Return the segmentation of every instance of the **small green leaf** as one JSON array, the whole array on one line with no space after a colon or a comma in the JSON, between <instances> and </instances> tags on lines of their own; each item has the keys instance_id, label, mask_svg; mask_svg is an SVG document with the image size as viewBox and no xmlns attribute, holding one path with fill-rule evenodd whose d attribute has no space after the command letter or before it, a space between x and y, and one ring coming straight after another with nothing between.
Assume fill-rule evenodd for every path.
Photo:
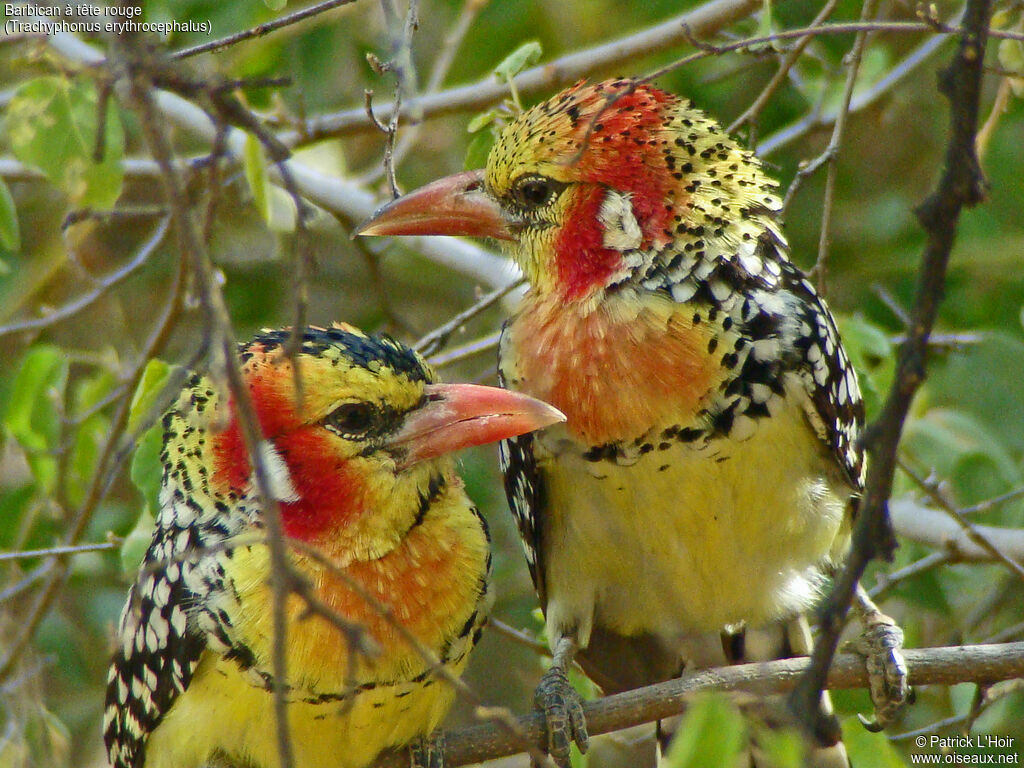
<instances>
[{"instance_id":1,"label":"small green leaf","mask_svg":"<svg viewBox=\"0 0 1024 768\"><path fill-rule=\"evenodd\" d=\"M268 189L268 199L267 224L270 231L288 233L295 232L298 216L294 198L285 190L275 185L270 185Z\"/></svg>"},{"instance_id":2,"label":"small green leaf","mask_svg":"<svg viewBox=\"0 0 1024 768\"><path fill-rule=\"evenodd\" d=\"M21 246L19 225L17 212L13 198L4 180L0 177L0 247L9 251L19 251Z\"/></svg>"},{"instance_id":3,"label":"small green leaf","mask_svg":"<svg viewBox=\"0 0 1024 768\"><path fill-rule=\"evenodd\" d=\"M956 502L966 504L976 503L993 495L1011 490L1024 480L1009 448L979 420L972 414L952 408L931 408L921 417L908 422L905 430L903 444L909 456L920 465L935 471L939 476L952 479Z\"/></svg>"},{"instance_id":4,"label":"small green leaf","mask_svg":"<svg viewBox=\"0 0 1024 768\"><path fill-rule=\"evenodd\" d=\"M130 478L143 496L148 510L155 514L159 507L159 495L163 469L160 456L163 444L163 432L160 427L154 426L147 430L139 440L132 461L130 472Z\"/></svg>"},{"instance_id":5,"label":"small green leaf","mask_svg":"<svg viewBox=\"0 0 1024 768\"><path fill-rule=\"evenodd\" d=\"M73 416L84 417L75 433L65 476L66 492L69 501L75 506L81 503L93 478L100 452L109 434L110 420L103 412L92 412L117 385L116 377L107 370L101 368L97 374L76 381L73 399Z\"/></svg>"},{"instance_id":6,"label":"small green leaf","mask_svg":"<svg viewBox=\"0 0 1024 768\"><path fill-rule=\"evenodd\" d=\"M494 132L490 130L486 130L475 134L471 140L467 148L464 164L465 169L469 170L473 170L485 167L490 150L496 139Z\"/></svg>"},{"instance_id":7,"label":"small green leaf","mask_svg":"<svg viewBox=\"0 0 1024 768\"><path fill-rule=\"evenodd\" d=\"M739 756L747 741L746 724L737 706L725 696L709 695L695 699L685 714L676 731L676 735L669 748L665 763L666 768L732 768L737 764Z\"/></svg>"},{"instance_id":8,"label":"small green leaf","mask_svg":"<svg viewBox=\"0 0 1024 768\"><path fill-rule=\"evenodd\" d=\"M764 0L762 10L758 18L758 24L755 36L759 38L769 38L775 31L775 23L771 0ZM774 41L768 44L777 50L781 49L779 41Z\"/></svg>"},{"instance_id":9,"label":"small green leaf","mask_svg":"<svg viewBox=\"0 0 1024 768\"><path fill-rule=\"evenodd\" d=\"M161 395L172 376L180 372L180 367L171 365L162 360L154 358L148 361L133 395L129 413L128 430L131 434L146 426L145 420L153 418L155 414L151 413L156 406L157 398Z\"/></svg>"},{"instance_id":10,"label":"small green leaf","mask_svg":"<svg viewBox=\"0 0 1024 768\"><path fill-rule=\"evenodd\" d=\"M10 390L8 403L4 415L4 424L10 434L23 448L39 489L46 495L53 490L57 469L57 462L54 454L60 435L60 410L68 377L68 362L61 348L49 345L39 345L30 349L23 359Z\"/></svg>"},{"instance_id":11,"label":"small green leaf","mask_svg":"<svg viewBox=\"0 0 1024 768\"><path fill-rule=\"evenodd\" d=\"M40 170L50 181L64 190L76 205L104 209L112 207L120 194L123 178L124 134L113 100L109 100L104 118L103 158L98 164L94 159L98 129L99 98L91 83L50 75L32 80L17 89L6 110L6 127L13 153L19 160Z\"/></svg>"},{"instance_id":12,"label":"small green leaf","mask_svg":"<svg viewBox=\"0 0 1024 768\"><path fill-rule=\"evenodd\" d=\"M763 726L756 729L756 740L760 754L764 756L764 764L773 768L802 768L806 763L807 743L796 727L767 727Z\"/></svg>"},{"instance_id":13,"label":"small green leaf","mask_svg":"<svg viewBox=\"0 0 1024 768\"><path fill-rule=\"evenodd\" d=\"M247 134L243 150L243 158L244 172L253 198L254 206L264 220L269 222L270 214L270 207L268 191L269 186L266 160L263 148L258 138L251 134Z\"/></svg>"},{"instance_id":14,"label":"small green leaf","mask_svg":"<svg viewBox=\"0 0 1024 768\"><path fill-rule=\"evenodd\" d=\"M847 749L851 764L869 766L873 768L904 768L906 764L885 733L872 733L865 729L857 718L846 718L842 723L843 740Z\"/></svg>"},{"instance_id":15,"label":"small green leaf","mask_svg":"<svg viewBox=\"0 0 1024 768\"><path fill-rule=\"evenodd\" d=\"M539 61L542 54L542 48L539 42L531 41L522 45L511 53L494 68L494 73L502 79L510 80L526 68Z\"/></svg>"},{"instance_id":16,"label":"small green leaf","mask_svg":"<svg viewBox=\"0 0 1024 768\"><path fill-rule=\"evenodd\" d=\"M1006 71L1021 76L1008 78L1009 84L1015 96L1019 98L1024 98L1024 41L1009 39L1004 39L999 41L998 50L998 57L1000 64Z\"/></svg>"},{"instance_id":17,"label":"small green leaf","mask_svg":"<svg viewBox=\"0 0 1024 768\"><path fill-rule=\"evenodd\" d=\"M467 132L472 134L478 132L484 127L492 125L497 118L501 115L501 111L497 109L491 109L478 114L472 118L467 126Z\"/></svg>"},{"instance_id":18,"label":"small green leaf","mask_svg":"<svg viewBox=\"0 0 1024 768\"><path fill-rule=\"evenodd\" d=\"M122 570L132 578L136 574L152 539L153 532L155 525L154 516L147 510L143 510L135 526L124 538L120 551L120 558Z\"/></svg>"},{"instance_id":19,"label":"small green leaf","mask_svg":"<svg viewBox=\"0 0 1024 768\"><path fill-rule=\"evenodd\" d=\"M882 329L859 316L836 315L836 320L844 346L857 374L869 421L876 417L881 408L883 398L882 393L888 390L895 368L894 348L887 335Z\"/></svg>"}]
</instances>

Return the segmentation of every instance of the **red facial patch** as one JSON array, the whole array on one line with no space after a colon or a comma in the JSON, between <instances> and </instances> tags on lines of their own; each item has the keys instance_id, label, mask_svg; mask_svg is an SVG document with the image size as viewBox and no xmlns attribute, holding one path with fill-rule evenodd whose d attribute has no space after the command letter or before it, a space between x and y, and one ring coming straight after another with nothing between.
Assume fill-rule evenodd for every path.
<instances>
[{"instance_id":1,"label":"red facial patch","mask_svg":"<svg viewBox=\"0 0 1024 768\"><path fill-rule=\"evenodd\" d=\"M664 128L667 108L676 100L672 95L646 85L614 87L601 85L583 87L573 100L559 107L559 113L568 115L582 150L578 157L576 174L584 189L556 241L556 264L566 298L578 298L594 287L601 287L619 266L620 253L603 245L603 227L597 218L607 187L630 195L633 213L642 231L641 251L664 244L670 237L664 232L672 215L667 201L671 180L665 160L665 151L672 151Z\"/></svg>"},{"instance_id":2,"label":"red facial patch","mask_svg":"<svg viewBox=\"0 0 1024 768\"><path fill-rule=\"evenodd\" d=\"M621 264L621 252L603 245L603 229L597 218L605 193L602 187L591 187L568 214L566 222L560 231L554 245L560 286L566 299L582 298L592 287L602 287Z\"/></svg>"},{"instance_id":3,"label":"red facial patch","mask_svg":"<svg viewBox=\"0 0 1024 768\"><path fill-rule=\"evenodd\" d=\"M357 473L350 468L346 462L334 456L329 444L328 433L318 426L309 426L283 435L276 440L276 447L289 468L292 482L300 499L296 502L281 504L282 516L286 535L305 541L311 541L344 527L366 509L365 489Z\"/></svg>"},{"instance_id":4,"label":"red facial patch","mask_svg":"<svg viewBox=\"0 0 1024 768\"><path fill-rule=\"evenodd\" d=\"M261 362L247 365L246 377L263 436L272 441L288 469L291 483L299 497L299 501L280 504L285 535L307 541L316 539L320 534L336 530L364 510L363 488L356 475L332 451L327 433L317 425L302 425L292 406L290 397L280 390L280 386L291 386L291 368L285 365L270 368L265 376L259 370L269 363ZM233 405L232 418L227 430L212 436L213 484L218 492L242 495L249 486L252 468Z\"/></svg>"}]
</instances>

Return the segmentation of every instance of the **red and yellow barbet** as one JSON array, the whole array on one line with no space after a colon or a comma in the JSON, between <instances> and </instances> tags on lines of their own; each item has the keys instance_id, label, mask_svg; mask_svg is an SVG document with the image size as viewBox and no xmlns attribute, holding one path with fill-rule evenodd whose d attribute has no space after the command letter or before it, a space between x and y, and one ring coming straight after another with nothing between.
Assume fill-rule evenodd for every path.
<instances>
[{"instance_id":1,"label":"red and yellow barbet","mask_svg":"<svg viewBox=\"0 0 1024 768\"><path fill-rule=\"evenodd\" d=\"M386 206L361 228L364 235L459 234L499 238L526 275L530 289L503 330L498 368L504 385L548 401L565 413L567 422L503 443L506 487L547 623L556 661L538 690L538 703L548 714L551 752L564 763L570 737L585 745L585 726L564 674L574 656L607 692L671 678L685 668L751 658L742 630L794 620L817 601L826 575L843 556L863 478L863 459L857 440L865 416L856 378L830 312L804 274L791 263L778 219L782 203L759 161L687 101L637 80L617 80L594 84L581 83L528 110L504 129L490 153L486 169L443 178ZM806 632L789 632L789 650L806 650Z\"/></svg>"},{"instance_id":2,"label":"red and yellow barbet","mask_svg":"<svg viewBox=\"0 0 1024 768\"><path fill-rule=\"evenodd\" d=\"M450 453L459 448L511 437L562 419L556 410L529 397L488 387L437 384L422 358L391 339L370 337L347 325L328 329L308 328L295 358L283 354L291 331L265 332L240 349L243 372L264 439L261 448L286 535L330 559L339 574L299 547L288 551L291 565L323 605L365 631L377 654L355 653L346 636L322 616L308 616L306 602L293 594L287 601L287 708L296 768L363 768L385 748L414 743L431 732L449 708L454 691L401 635L400 628L412 633L454 675L460 674L485 622L490 602L488 537L484 521L465 493ZM156 530L123 612L107 690L105 741L114 768L196 768L210 764L273 768L279 765L273 702L273 638L271 570L261 502L235 411L210 380L195 375L164 419L163 476ZM360 591L387 607L388 619ZM296 395L294 365L301 380L301 399Z\"/></svg>"}]
</instances>

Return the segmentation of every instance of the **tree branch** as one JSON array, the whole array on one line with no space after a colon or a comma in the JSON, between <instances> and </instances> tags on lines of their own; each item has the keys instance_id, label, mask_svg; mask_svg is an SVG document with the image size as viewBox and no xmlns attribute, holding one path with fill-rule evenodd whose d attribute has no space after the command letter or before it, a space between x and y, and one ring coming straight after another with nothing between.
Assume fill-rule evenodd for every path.
<instances>
[{"instance_id":1,"label":"tree branch","mask_svg":"<svg viewBox=\"0 0 1024 768\"><path fill-rule=\"evenodd\" d=\"M744 692L761 696L791 691L811 664L807 657L710 669L684 675L677 679L584 703L589 733L595 735L620 730L680 714L685 708L689 696L705 691L727 691ZM990 683L1024 676L1024 641L996 646L962 646L908 650L904 653L914 685L942 684L947 685L964 682ZM522 748L494 725L484 724L463 728L445 735L445 765L451 768L518 753ZM867 688L868 678L863 658L853 654L841 654L835 658L826 680L828 689ZM543 747L545 734L542 715L535 713L517 718L520 727L537 746ZM407 768L409 759L405 754L392 753L379 758L373 768Z\"/></svg>"},{"instance_id":2,"label":"tree branch","mask_svg":"<svg viewBox=\"0 0 1024 768\"><path fill-rule=\"evenodd\" d=\"M516 88L521 94L542 92L566 85L588 74L687 42L693 37L707 37L734 22L750 15L762 7L762 0L711 0L703 5L640 32L594 47L578 51L524 71L515 77ZM499 102L511 94L508 84L489 75L477 82L422 96L405 102L402 109L404 115L426 117L482 108ZM287 132L279 135L282 141L290 146L374 129L364 110L360 107L314 118L306 122L299 131ZM386 111L377 117L384 122L391 117Z\"/></svg>"},{"instance_id":3,"label":"tree branch","mask_svg":"<svg viewBox=\"0 0 1024 768\"><path fill-rule=\"evenodd\" d=\"M896 545L888 514L888 504L904 422L916 391L924 380L928 341L942 297L946 271L961 210L983 200L984 183L974 150L991 0L968 0L963 23L964 28L957 54L948 68L940 74L939 90L950 99L952 132L947 151L945 168L935 191L917 211L927 237L907 340L898 351L896 377L879 419L864 434L869 469L848 559L820 613L821 630L812 657L812 665L790 698L790 706L806 725L826 743L834 738L834 725L822 717L817 703L858 583L869 561L879 552L889 558Z\"/></svg>"},{"instance_id":4,"label":"tree branch","mask_svg":"<svg viewBox=\"0 0 1024 768\"><path fill-rule=\"evenodd\" d=\"M958 521L950 517L947 511L941 511L926 507L907 498L891 501L889 509L894 527L900 536L938 549L950 551L957 561L991 562L995 559L992 553L975 539ZM1024 563L1024 529L971 524L972 528L990 542L995 544L1003 556Z\"/></svg>"}]
</instances>

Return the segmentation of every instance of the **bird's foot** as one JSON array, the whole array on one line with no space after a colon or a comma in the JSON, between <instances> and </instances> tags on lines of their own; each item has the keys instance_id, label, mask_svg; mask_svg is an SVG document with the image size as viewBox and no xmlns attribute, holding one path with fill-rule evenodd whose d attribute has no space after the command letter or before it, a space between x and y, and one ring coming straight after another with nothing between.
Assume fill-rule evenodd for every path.
<instances>
[{"instance_id":1,"label":"bird's foot","mask_svg":"<svg viewBox=\"0 0 1024 768\"><path fill-rule=\"evenodd\" d=\"M894 620L874 608L862 614L863 630L860 637L850 643L850 650L864 657L868 673L871 699L874 705L875 715L873 720L860 716L861 721L869 731L878 732L894 722L905 705L912 701L912 691L908 682L908 668L901 652L904 638L903 632Z\"/></svg>"},{"instance_id":2,"label":"bird's foot","mask_svg":"<svg viewBox=\"0 0 1024 768\"><path fill-rule=\"evenodd\" d=\"M586 752L588 745L588 735L581 697L571 685L566 674L561 668L553 666L543 676L535 692L534 706L543 713L546 721L547 737L547 751L560 768L568 768L570 755L571 745L574 741L581 752Z\"/></svg>"},{"instance_id":3,"label":"bird's foot","mask_svg":"<svg viewBox=\"0 0 1024 768\"><path fill-rule=\"evenodd\" d=\"M410 768L444 768L444 734L440 731L436 731L426 736L420 737L409 743Z\"/></svg>"}]
</instances>

